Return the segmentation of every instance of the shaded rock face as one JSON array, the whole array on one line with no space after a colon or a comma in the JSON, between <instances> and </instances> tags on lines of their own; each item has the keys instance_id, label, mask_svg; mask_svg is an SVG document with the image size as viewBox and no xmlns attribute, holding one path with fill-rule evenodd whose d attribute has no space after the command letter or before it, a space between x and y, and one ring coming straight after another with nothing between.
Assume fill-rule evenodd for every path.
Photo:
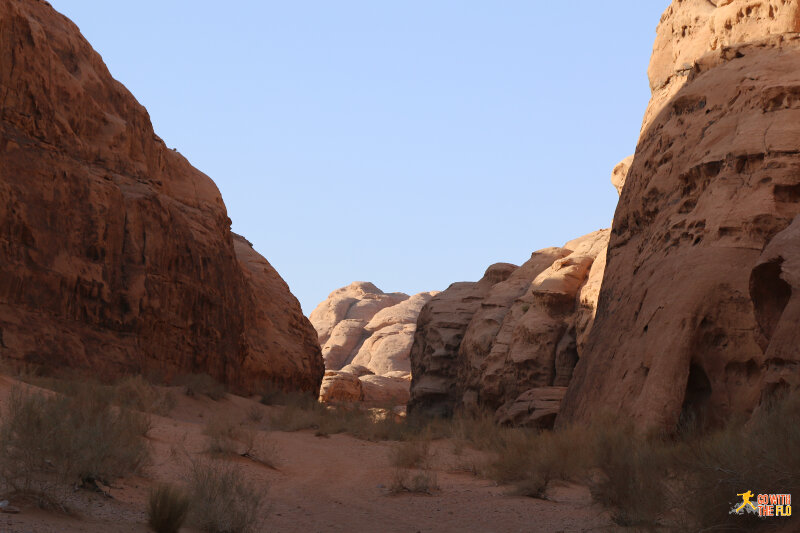
<instances>
[{"instance_id":1,"label":"shaded rock face","mask_svg":"<svg viewBox=\"0 0 800 533\"><path fill-rule=\"evenodd\" d=\"M311 313L310 319L318 334L327 371L320 396L322 401L345 401L342 394L328 394L327 381L344 383L352 380L353 374L361 383L356 394L354 387L349 400L380 404L395 402L399 404L407 403L411 369L409 357L418 315L422 308L436 293L420 293L410 297L402 293L386 294L370 282L354 282L346 287L336 290Z\"/></svg>"},{"instance_id":2,"label":"shaded rock face","mask_svg":"<svg viewBox=\"0 0 800 533\"><path fill-rule=\"evenodd\" d=\"M316 392L324 371L315 333L282 278L244 241L232 235L225 207L215 184L155 136L146 110L110 73L73 23L53 10L47 3L33 0L1 0L0 5L0 273L0 356L14 364L91 369L92 374L111 377L128 372L145 372L168 377L179 373L206 372L240 392L256 390L264 379L288 386Z\"/></svg>"},{"instance_id":3,"label":"shaded rock face","mask_svg":"<svg viewBox=\"0 0 800 533\"><path fill-rule=\"evenodd\" d=\"M797 221L800 205L800 51L797 2L717 2L718 8L705 1L674 1L661 20L650 69L653 99L614 219L596 320L565 399L560 422L583 421L608 411L632 418L642 430L672 430L683 420L715 425L733 414L747 414L777 389L798 385L796 287ZM691 62L689 70L680 70L682 62Z\"/></svg>"},{"instance_id":4,"label":"shaded rock face","mask_svg":"<svg viewBox=\"0 0 800 533\"><path fill-rule=\"evenodd\" d=\"M456 283L432 300L421 312L412 352L412 385L409 411L446 417L459 409L473 410L486 408L497 412L498 422L523 425L552 426L564 388L568 384L584 338L592 324L603 262L595 259L604 254L609 231L602 230L570 242L563 248L550 248L533 253L530 260L520 267L504 264L491 266L481 281L474 283ZM600 270L593 273L595 261Z\"/></svg>"}]
</instances>

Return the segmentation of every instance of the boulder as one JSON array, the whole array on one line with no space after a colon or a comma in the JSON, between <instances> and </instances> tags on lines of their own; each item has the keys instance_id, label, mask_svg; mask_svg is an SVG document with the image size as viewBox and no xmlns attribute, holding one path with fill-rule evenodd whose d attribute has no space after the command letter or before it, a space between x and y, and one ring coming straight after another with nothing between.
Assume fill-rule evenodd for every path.
<instances>
[{"instance_id":1,"label":"boulder","mask_svg":"<svg viewBox=\"0 0 800 533\"><path fill-rule=\"evenodd\" d=\"M365 282L355 282L350 285L332 292L326 300L318 305L310 317L322 342L322 352L327 369L358 374L360 376L374 375L363 381L364 393L358 401L375 404L397 401L405 403L409 397L410 369L409 355L416 326L417 316L424 305L437 293L433 292L420 293L410 297L401 293L386 294L372 284ZM321 396L322 401L327 401L327 396ZM378 390L385 385L386 391Z\"/></svg>"},{"instance_id":2,"label":"boulder","mask_svg":"<svg viewBox=\"0 0 800 533\"><path fill-rule=\"evenodd\" d=\"M629 156L615 166L612 172L611 179L612 184L620 195L623 189L631 165L633 161L633 156Z\"/></svg>"},{"instance_id":3,"label":"boulder","mask_svg":"<svg viewBox=\"0 0 800 533\"><path fill-rule=\"evenodd\" d=\"M497 424L522 427L532 427L542 429L552 429L559 411L561 402L566 391L566 387L538 387L524 392L515 399L506 403L498 409L495 415Z\"/></svg>"},{"instance_id":4,"label":"boulder","mask_svg":"<svg viewBox=\"0 0 800 533\"><path fill-rule=\"evenodd\" d=\"M349 403L360 402L364 400L364 393L358 375L352 373L335 371L326 371L324 375L320 389L319 401L326 403Z\"/></svg>"}]
</instances>

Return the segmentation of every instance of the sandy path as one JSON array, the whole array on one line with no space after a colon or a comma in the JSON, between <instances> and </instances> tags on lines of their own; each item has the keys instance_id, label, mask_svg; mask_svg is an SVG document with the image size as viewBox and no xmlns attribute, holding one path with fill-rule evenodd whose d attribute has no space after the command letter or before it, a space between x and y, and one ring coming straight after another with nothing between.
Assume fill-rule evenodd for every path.
<instances>
[{"instance_id":1,"label":"sandy path","mask_svg":"<svg viewBox=\"0 0 800 533\"><path fill-rule=\"evenodd\" d=\"M584 488L562 487L550 491L551 501L508 496L507 489L457 470L470 456L455 456L452 443L441 441L434 443L434 463L440 489L432 495L390 494L388 489L395 469L390 465L389 454L395 443L362 441L346 435L319 437L308 431L289 433L263 431L258 436L268 445L277 468L272 469L243 458L216 459L240 464L244 477L266 492L262 531L314 533L319 532L540 532L609 530L608 514L593 504ZM243 422L254 405L266 414L271 410L245 398L231 396L221 402L180 396L169 418L154 417L150 438L154 460L144 477L132 477L115 482L109 498L82 490L71 494L68 502L78 515L74 517L42 511L24 502L12 502L23 510L18 515L0 514L0 533L113 532L146 532L144 509L148 490L154 481L184 482L188 459L208 458L203 428L210 418L220 416ZM13 380L0 378L0 408Z\"/></svg>"}]
</instances>

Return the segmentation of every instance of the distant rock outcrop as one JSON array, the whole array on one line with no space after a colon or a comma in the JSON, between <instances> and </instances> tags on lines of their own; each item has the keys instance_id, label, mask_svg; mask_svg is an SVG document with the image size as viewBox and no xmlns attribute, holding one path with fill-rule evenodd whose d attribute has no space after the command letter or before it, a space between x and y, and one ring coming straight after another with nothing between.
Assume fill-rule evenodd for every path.
<instances>
[{"instance_id":1,"label":"distant rock outcrop","mask_svg":"<svg viewBox=\"0 0 800 533\"><path fill-rule=\"evenodd\" d=\"M15 366L73 367L105 378L138 371L168 378L180 373L203 372L229 384L234 391L246 393L258 390L268 380L286 387L317 392L324 370L315 332L280 276L245 240L232 234L225 207L216 185L155 135L147 112L112 75L73 23L39 0L0 0L0 242L0 358Z\"/></svg>"},{"instance_id":2,"label":"distant rock outcrop","mask_svg":"<svg viewBox=\"0 0 800 533\"><path fill-rule=\"evenodd\" d=\"M487 408L497 412L497 421L546 427L552 425L559 403L579 356L579 351L592 323L604 261L596 258L604 255L609 231L601 230L570 242L563 248L550 248L533 253L530 260L520 267L507 264L492 265L479 282L454 284L431 300L421 313L411 355L413 376L409 411L447 416L457 409L473 410ZM525 405L526 415L521 414L520 405Z\"/></svg>"},{"instance_id":3,"label":"distant rock outcrop","mask_svg":"<svg viewBox=\"0 0 800 533\"><path fill-rule=\"evenodd\" d=\"M377 404L403 404L407 402L411 368L409 357L419 311L436 293L420 293L410 297L402 293L386 294L369 282L355 282L331 293L310 315L311 322L317 330L327 371L324 378L320 397L322 401L360 401Z\"/></svg>"},{"instance_id":4,"label":"distant rock outcrop","mask_svg":"<svg viewBox=\"0 0 800 533\"><path fill-rule=\"evenodd\" d=\"M565 423L588 420L608 411L633 420L641 430L671 431L682 421L714 426L734 414L747 415L778 391L800 386L800 332L797 306L800 192L800 8L797 2L726 0L674 0L661 19L649 69L652 95L636 152L615 214L595 323L567 393L559 420Z\"/></svg>"}]
</instances>

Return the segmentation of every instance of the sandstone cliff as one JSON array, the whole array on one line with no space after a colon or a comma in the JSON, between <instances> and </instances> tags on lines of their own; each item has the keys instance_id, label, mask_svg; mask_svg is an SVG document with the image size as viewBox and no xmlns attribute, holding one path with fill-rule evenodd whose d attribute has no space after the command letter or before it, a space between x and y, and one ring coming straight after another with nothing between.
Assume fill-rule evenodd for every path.
<instances>
[{"instance_id":1,"label":"sandstone cliff","mask_svg":"<svg viewBox=\"0 0 800 533\"><path fill-rule=\"evenodd\" d=\"M713 425L733 414L747 414L780 389L799 386L797 307L800 186L800 11L796 1L675 0L661 19L649 71L653 95L614 219L595 323L567 393L560 421L587 420L606 411L632 418L641 429L672 430L682 421Z\"/></svg>"},{"instance_id":2,"label":"sandstone cliff","mask_svg":"<svg viewBox=\"0 0 800 533\"><path fill-rule=\"evenodd\" d=\"M385 293L369 282L355 282L331 293L309 316L318 333L326 368L320 395L321 401L358 401L380 404L394 403L403 404L407 403L411 368L409 356L416 326L417 318L422 308L436 293L431 291L410 296L402 293Z\"/></svg>"},{"instance_id":3,"label":"sandstone cliff","mask_svg":"<svg viewBox=\"0 0 800 533\"><path fill-rule=\"evenodd\" d=\"M551 427L586 336L591 328L604 261L598 258L604 255L609 231L601 230L567 243L564 248L550 248L533 253L530 260L520 267L507 264L492 265L478 283L456 283L430 301L420 315L411 355L413 376L409 411L438 415L448 415L459 409L473 410L487 408L495 412L499 423Z\"/></svg>"},{"instance_id":4,"label":"sandstone cliff","mask_svg":"<svg viewBox=\"0 0 800 533\"><path fill-rule=\"evenodd\" d=\"M90 369L94 375L113 376L128 372L144 372L169 376L190 372L207 372L241 392L256 390L264 380L316 392L324 370L315 333L288 288L272 267L242 239L232 235L225 207L215 184L154 134L147 111L116 81L73 23L39 0L0 0L0 237L0 356L13 364Z\"/></svg>"}]
</instances>

